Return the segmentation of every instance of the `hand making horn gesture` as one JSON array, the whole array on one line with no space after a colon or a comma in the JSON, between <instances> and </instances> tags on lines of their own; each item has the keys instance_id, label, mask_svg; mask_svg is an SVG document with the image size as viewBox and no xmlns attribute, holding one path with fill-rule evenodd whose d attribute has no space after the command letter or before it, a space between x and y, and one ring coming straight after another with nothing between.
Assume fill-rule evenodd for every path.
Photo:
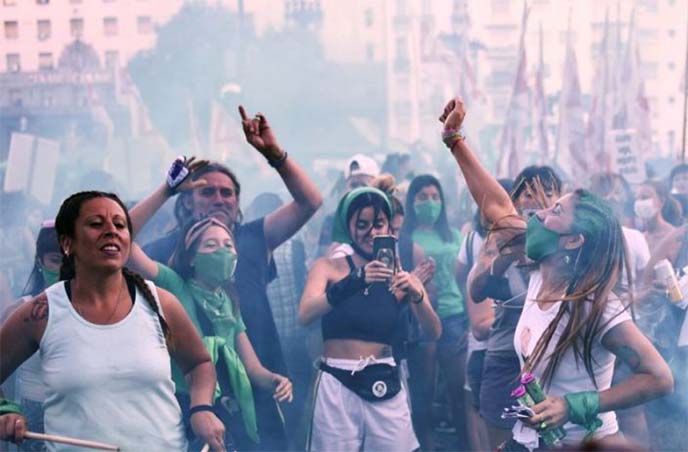
<instances>
[{"instance_id":1,"label":"hand making horn gesture","mask_svg":"<svg viewBox=\"0 0 688 452\"><path fill-rule=\"evenodd\" d=\"M265 157L270 162L275 162L282 159L285 152L279 145L265 116L261 113L257 113L253 118L249 118L243 106L239 105L239 112L241 116L243 130L247 141Z\"/></svg>"}]
</instances>

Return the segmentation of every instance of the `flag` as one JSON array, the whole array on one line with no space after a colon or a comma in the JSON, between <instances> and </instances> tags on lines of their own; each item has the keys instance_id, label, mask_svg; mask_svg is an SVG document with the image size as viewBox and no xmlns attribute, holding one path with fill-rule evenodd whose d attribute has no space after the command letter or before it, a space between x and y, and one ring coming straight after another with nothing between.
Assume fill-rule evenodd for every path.
<instances>
[{"instance_id":1,"label":"flag","mask_svg":"<svg viewBox=\"0 0 688 452\"><path fill-rule=\"evenodd\" d=\"M148 110L144 103L138 90L129 73L124 67L115 71L116 77L116 88L115 90L118 102L127 106L129 112L130 126L130 133L133 138L149 135L155 132Z\"/></svg>"},{"instance_id":2,"label":"flag","mask_svg":"<svg viewBox=\"0 0 688 452\"><path fill-rule=\"evenodd\" d=\"M610 166L607 153L605 154L606 134L611 125L610 84L610 69L609 65L610 55L609 14L607 9L605 17L605 22L603 36L600 46L600 51L598 56L597 65L592 83L592 101L586 128L585 145L586 152L597 162L601 164L603 170L608 170Z\"/></svg>"},{"instance_id":3,"label":"flag","mask_svg":"<svg viewBox=\"0 0 688 452\"><path fill-rule=\"evenodd\" d=\"M544 70L543 47L543 38L542 25L540 22L539 39L539 60L535 80L534 98L533 99L534 106L537 145L537 149L539 153L541 162L548 165L551 160L547 127L547 108L546 99L544 91Z\"/></svg>"},{"instance_id":4,"label":"flag","mask_svg":"<svg viewBox=\"0 0 688 452\"><path fill-rule=\"evenodd\" d=\"M571 30L569 26L561 92L560 96L559 115L555 160L558 164L571 178L575 180L585 175L589 167L589 156L585 151L585 128L583 116L582 96L578 74L577 59L571 36Z\"/></svg>"},{"instance_id":5,"label":"flag","mask_svg":"<svg viewBox=\"0 0 688 452\"><path fill-rule=\"evenodd\" d=\"M521 168L521 159L525 150L525 136L530 116L529 104L530 90L528 85L526 69L527 61L525 45L525 35L530 8L524 4L518 54L518 62L514 85L499 143L499 158L497 162L497 177L514 177Z\"/></svg>"}]
</instances>

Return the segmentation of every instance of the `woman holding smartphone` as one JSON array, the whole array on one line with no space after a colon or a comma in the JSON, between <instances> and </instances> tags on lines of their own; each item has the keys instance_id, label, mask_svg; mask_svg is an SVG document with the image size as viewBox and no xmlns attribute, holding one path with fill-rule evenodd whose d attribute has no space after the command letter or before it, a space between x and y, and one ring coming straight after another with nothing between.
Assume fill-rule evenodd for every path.
<instances>
[{"instance_id":1,"label":"woman holding smartphone","mask_svg":"<svg viewBox=\"0 0 688 452\"><path fill-rule=\"evenodd\" d=\"M323 355L315 386L315 402L308 450L416 450L418 443L412 428L406 392L400 384L398 371L391 350L403 304L408 303L427 335L438 338L442 329L423 285L417 277L396 266L396 270L375 259L373 254L375 236L389 235L393 208L387 196L377 188L363 187L351 191L342 198L336 211L333 240L350 244L354 251L353 255L340 258L322 258L317 260L309 273L300 305L299 318L304 325L322 317Z\"/></svg>"}]
</instances>

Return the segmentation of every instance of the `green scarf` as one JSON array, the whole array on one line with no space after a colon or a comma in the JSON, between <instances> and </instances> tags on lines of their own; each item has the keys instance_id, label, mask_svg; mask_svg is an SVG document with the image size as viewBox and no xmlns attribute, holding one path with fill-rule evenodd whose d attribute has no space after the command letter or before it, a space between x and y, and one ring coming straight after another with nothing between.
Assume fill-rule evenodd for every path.
<instances>
[{"instance_id":1,"label":"green scarf","mask_svg":"<svg viewBox=\"0 0 688 452\"><path fill-rule=\"evenodd\" d=\"M359 187L345 194L339 202L334 218L332 238L335 242L351 244L353 240L350 234L349 227L347 220L347 216L349 209L354 201L360 196L368 194L378 195L383 198L387 206L390 219L393 215L393 207L391 202L386 194L380 190L372 187Z\"/></svg>"},{"instance_id":2,"label":"green scarf","mask_svg":"<svg viewBox=\"0 0 688 452\"><path fill-rule=\"evenodd\" d=\"M197 308L202 309L212 324L215 335L203 337L203 342L211 357L213 364L217 364L220 355L224 358L228 373L231 386L241 411L246 431L249 437L255 442L259 443L255 406L250 382L244 366L234 347L234 336L238 321L233 312L232 303L225 291L221 289L216 292L210 291L201 287L193 280L188 280L188 287L193 297ZM215 391L214 398L220 397L221 393L218 382ZM192 318L199 332L201 331L197 319L194 315Z\"/></svg>"}]
</instances>

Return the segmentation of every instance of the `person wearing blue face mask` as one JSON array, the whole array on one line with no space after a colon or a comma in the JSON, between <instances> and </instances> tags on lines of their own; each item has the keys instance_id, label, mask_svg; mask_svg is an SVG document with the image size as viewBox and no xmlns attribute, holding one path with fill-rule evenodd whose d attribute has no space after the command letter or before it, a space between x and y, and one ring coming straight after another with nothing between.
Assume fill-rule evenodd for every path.
<instances>
[{"instance_id":1,"label":"person wearing blue face mask","mask_svg":"<svg viewBox=\"0 0 688 452\"><path fill-rule=\"evenodd\" d=\"M268 370L260 362L249 339L239 310L238 299L233 280L239 257L232 232L223 222L211 216L200 220L193 220L181 229L182 235L173 253L168 266L150 259L137 244L133 244L129 264L143 275L177 296L203 340L205 346L215 365L218 380L213 407L201 407L214 410L227 427L225 442L228 450L255 450L259 445L258 423L252 385L271 391L276 402L292 401L292 383L288 378ZM136 230L140 229L161 205L161 193L168 190L177 191L190 190L203 183L186 178L199 166L188 160L175 186L170 181L132 209L131 216ZM178 368L174 367L173 372L177 395L187 423L200 408L189 406L190 398L188 386ZM191 443L190 450L196 450L204 445ZM176 173L172 167L170 174Z\"/></svg>"},{"instance_id":2,"label":"person wearing blue face mask","mask_svg":"<svg viewBox=\"0 0 688 452\"><path fill-rule=\"evenodd\" d=\"M59 273L62 257L53 221L44 221L37 237L34 265L23 291L23 296L14 304L8 307L0 317L0 325L17 308L23 303L29 302L46 288L56 283L59 279ZM23 413L26 417L28 429L33 432L44 433L42 404L45 399L45 391L42 379L40 355L36 353L16 371L16 390ZM32 451L44 450L43 441L27 440L22 445L21 450Z\"/></svg>"},{"instance_id":3,"label":"person wearing blue face mask","mask_svg":"<svg viewBox=\"0 0 688 452\"><path fill-rule=\"evenodd\" d=\"M612 441L621 437L614 410L638 405L672 392L674 382L667 364L635 324L621 299L612 292L624 267L625 249L620 223L607 203L586 190L578 189L559 198L552 206L537 212L526 221L518 215L511 198L482 165L459 131L466 114L462 100L456 98L448 102L439 120L444 124L442 138L457 162L473 197L489 223L513 230L516 236L525 234L525 253L534 268L529 280L524 307L514 334L514 346L521 363L521 372L533 374L539 381L547 394L545 400L533 406L534 416L516 422L512 432L513 439L504 450L533 450L539 448L539 433L560 427L565 428L566 436L562 441L565 448L579 448L584 439ZM632 376L617 384L611 384L615 358L623 360L632 370Z\"/></svg>"}]
</instances>

